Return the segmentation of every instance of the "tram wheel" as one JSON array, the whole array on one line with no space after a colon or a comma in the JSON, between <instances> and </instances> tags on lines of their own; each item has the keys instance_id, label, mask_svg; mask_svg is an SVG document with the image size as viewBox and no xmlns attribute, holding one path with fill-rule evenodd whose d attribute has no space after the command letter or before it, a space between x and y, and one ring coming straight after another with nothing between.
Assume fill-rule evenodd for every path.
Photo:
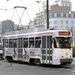
<instances>
[{"instance_id":1,"label":"tram wheel","mask_svg":"<svg viewBox=\"0 0 75 75\"><path fill-rule=\"evenodd\" d=\"M39 59L35 59L34 63L37 65L41 65L41 64Z\"/></svg>"},{"instance_id":2,"label":"tram wheel","mask_svg":"<svg viewBox=\"0 0 75 75\"><path fill-rule=\"evenodd\" d=\"M12 60L13 62L12 57L6 57L6 58L8 62L12 62Z\"/></svg>"},{"instance_id":3,"label":"tram wheel","mask_svg":"<svg viewBox=\"0 0 75 75\"><path fill-rule=\"evenodd\" d=\"M69 66L72 62L68 62Z\"/></svg>"}]
</instances>

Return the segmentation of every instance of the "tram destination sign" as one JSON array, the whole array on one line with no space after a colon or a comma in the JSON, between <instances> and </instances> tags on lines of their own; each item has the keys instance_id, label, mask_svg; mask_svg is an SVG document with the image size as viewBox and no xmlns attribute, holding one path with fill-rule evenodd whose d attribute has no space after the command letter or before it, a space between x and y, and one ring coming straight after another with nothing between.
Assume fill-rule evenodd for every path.
<instances>
[{"instance_id":1,"label":"tram destination sign","mask_svg":"<svg viewBox=\"0 0 75 75\"><path fill-rule=\"evenodd\" d=\"M61 31L60 30L59 35L70 35L70 32L65 32Z\"/></svg>"}]
</instances>

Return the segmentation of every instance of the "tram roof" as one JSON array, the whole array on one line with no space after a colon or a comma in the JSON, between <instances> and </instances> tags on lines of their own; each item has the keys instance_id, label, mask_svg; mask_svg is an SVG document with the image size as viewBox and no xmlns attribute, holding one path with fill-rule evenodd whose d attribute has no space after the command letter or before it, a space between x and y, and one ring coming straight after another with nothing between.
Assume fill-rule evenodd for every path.
<instances>
[{"instance_id":1,"label":"tram roof","mask_svg":"<svg viewBox=\"0 0 75 75\"><path fill-rule=\"evenodd\" d=\"M38 28L33 28L21 30L11 31L5 33L4 36L9 35L22 34L31 34L35 33L38 34L38 33L51 32L56 33L60 31L70 31L68 30L46 30L42 27Z\"/></svg>"}]
</instances>

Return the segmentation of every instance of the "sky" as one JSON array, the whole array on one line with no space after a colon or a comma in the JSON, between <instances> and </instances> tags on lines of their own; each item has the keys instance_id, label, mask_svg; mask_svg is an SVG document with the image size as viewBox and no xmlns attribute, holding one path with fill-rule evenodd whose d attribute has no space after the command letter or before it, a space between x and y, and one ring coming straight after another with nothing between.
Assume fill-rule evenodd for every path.
<instances>
[{"instance_id":1,"label":"sky","mask_svg":"<svg viewBox=\"0 0 75 75\"><path fill-rule=\"evenodd\" d=\"M19 23L20 21L20 19L24 10L24 8L16 8L16 9L13 7L18 6L22 6L27 7L27 8L24 13L22 19L21 18L22 22L21 23L23 24L27 24L30 20L34 20L32 19L34 18L36 13L38 12L39 4L40 3L36 3L36 0L0 0L0 21L7 20L7 19L11 20L15 22L15 24L21 24ZM72 3L72 11L75 11L75 0L70 0ZM50 0L51 2L49 3L53 3L54 1L55 0ZM44 0L42 0L42 1L43 1ZM46 1L47 0L45 0L45 1Z\"/></svg>"}]
</instances>

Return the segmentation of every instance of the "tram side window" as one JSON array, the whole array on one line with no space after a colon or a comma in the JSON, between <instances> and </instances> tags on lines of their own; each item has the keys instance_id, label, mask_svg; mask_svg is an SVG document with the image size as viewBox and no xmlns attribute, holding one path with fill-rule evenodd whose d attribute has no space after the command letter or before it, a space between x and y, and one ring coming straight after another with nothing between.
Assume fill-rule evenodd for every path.
<instances>
[{"instance_id":1,"label":"tram side window","mask_svg":"<svg viewBox=\"0 0 75 75\"><path fill-rule=\"evenodd\" d=\"M42 48L46 48L46 36L42 36Z\"/></svg>"},{"instance_id":2,"label":"tram side window","mask_svg":"<svg viewBox=\"0 0 75 75\"><path fill-rule=\"evenodd\" d=\"M52 48L52 36L47 36L47 48Z\"/></svg>"},{"instance_id":3,"label":"tram side window","mask_svg":"<svg viewBox=\"0 0 75 75\"><path fill-rule=\"evenodd\" d=\"M35 48L40 48L41 44L41 37L36 37L35 40Z\"/></svg>"},{"instance_id":4,"label":"tram side window","mask_svg":"<svg viewBox=\"0 0 75 75\"><path fill-rule=\"evenodd\" d=\"M5 39L3 39L3 47L5 47Z\"/></svg>"},{"instance_id":5,"label":"tram side window","mask_svg":"<svg viewBox=\"0 0 75 75\"><path fill-rule=\"evenodd\" d=\"M12 44L14 44L14 48L17 48L17 39L14 39L14 43Z\"/></svg>"},{"instance_id":6,"label":"tram side window","mask_svg":"<svg viewBox=\"0 0 75 75\"><path fill-rule=\"evenodd\" d=\"M28 38L24 38L23 41L24 39L24 48L27 48L28 46Z\"/></svg>"},{"instance_id":7,"label":"tram side window","mask_svg":"<svg viewBox=\"0 0 75 75\"><path fill-rule=\"evenodd\" d=\"M9 45L9 40L7 39L5 39L5 47L8 47Z\"/></svg>"},{"instance_id":8,"label":"tram side window","mask_svg":"<svg viewBox=\"0 0 75 75\"><path fill-rule=\"evenodd\" d=\"M34 48L34 38L29 38L29 48Z\"/></svg>"},{"instance_id":9,"label":"tram side window","mask_svg":"<svg viewBox=\"0 0 75 75\"><path fill-rule=\"evenodd\" d=\"M13 46L13 39L10 39L9 42L9 47L12 48Z\"/></svg>"}]
</instances>

